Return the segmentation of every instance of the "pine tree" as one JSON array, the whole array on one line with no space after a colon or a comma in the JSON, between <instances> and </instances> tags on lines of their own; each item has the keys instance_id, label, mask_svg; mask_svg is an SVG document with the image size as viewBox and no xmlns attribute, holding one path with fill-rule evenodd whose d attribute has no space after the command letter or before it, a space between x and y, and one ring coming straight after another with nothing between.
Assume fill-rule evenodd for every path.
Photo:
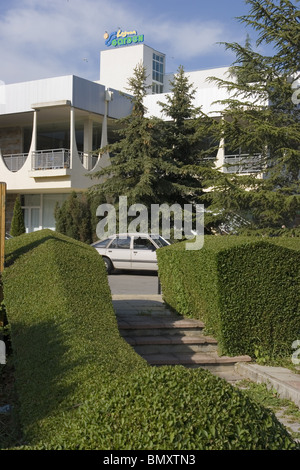
<instances>
[{"instance_id":1,"label":"pine tree","mask_svg":"<svg viewBox=\"0 0 300 470\"><path fill-rule=\"evenodd\" d=\"M24 217L23 210L22 210L20 198L21 197L17 196L14 207L12 222L11 223L11 227L10 234L15 237L25 233L26 229L25 230Z\"/></svg>"},{"instance_id":2,"label":"pine tree","mask_svg":"<svg viewBox=\"0 0 300 470\"><path fill-rule=\"evenodd\" d=\"M105 177L105 181L97 186L97 190L105 196L107 200L117 202L119 196L126 196L129 204L140 203L148 206L152 203L157 202L159 195L163 190L162 176L163 172L160 147L161 131L159 124L159 119L145 118L146 110L143 101L147 91L145 83L146 79L146 71L142 64L138 64L135 68L133 77L128 80L128 89L131 93L132 110L130 115L119 120L120 128L118 132L118 140L114 143L107 146L102 152L110 151L111 165L93 174L93 178Z\"/></svg>"},{"instance_id":3,"label":"pine tree","mask_svg":"<svg viewBox=\"0 0 300 470\"><path fill-rule=\"evenodd\" d=\"M56 230L61 233L70 237L88 244L92 242L91 215L88 197L86 194L77 194L76 192L72 192L66 201L65 200L61 207L56 206L55 210Z\"/></svg>"},{"instance_id":4,"label":"pine tree","mask_svg":"<svg viewBox=\"0 0 300 470\"><path fill-rule=\"evenodd\" d=\"M232 184L241 196L244 190L245 196L240 198L241 204L233 198L232 203L241 211L246 210L251 214L253 222L260 227L291 224L300 208L300 187L299 183L300 167L300 130L299 109L292 100L293 92L292 85L299 77L299 52L300 20L299 11L296 5L288 0L273 1L269 0L245 0L250 6L250 13L239 18L240 23L253 28L259 36L255 45L272 47L272 55L263 55L252 48L250 39L248 37L244 46L237 43L225 43L226 48L234 52L237 57L230 70L232 79L224 80L213 79L222 87L226 87L231 97L223 102L227 107L220 125L226 143L233 149L241 148L248 153L251 160L260 155L258 162L264 172L264 179L225 175L223 181ZM221 206L224 195L224 187L221 183L214 195L215 204Z\"/></svg>"},{"instance_id":5,"label":"pine tree","mask_svg":"<svg viewBox=\"0 0 300 470\"><path fill-rule=\"evenodd\" d=\"M215 173L212 168L218 145L215 133L215 121L204 114L200 108L195 107L194 102L196 90L185 74L183 66L180 66L171 82L170 94L166 95L166 102L159 102L166 119L163 125L164 129L164 156L168 164L168 171L165 178L172 190L169 194L173 202L184 204L199 202L208 180L212 178Z\"/></svg>"}]
</instances>

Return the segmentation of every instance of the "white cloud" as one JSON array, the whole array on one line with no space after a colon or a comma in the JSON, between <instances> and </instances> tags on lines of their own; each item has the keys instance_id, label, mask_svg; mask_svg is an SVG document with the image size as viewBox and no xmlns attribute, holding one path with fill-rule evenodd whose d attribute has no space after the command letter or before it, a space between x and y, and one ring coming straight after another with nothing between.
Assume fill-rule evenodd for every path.
<instances>
[{"instance_id":1,"label":"white cloud","mask_svg":"<svg viewBox=\"0 0 300 470\"><path fill-rule=\"evenodd\" d=\"M212 52L216 42L223 40L224 30L222 23L214 21L208 22L195 21L171 22L160 16L154 22L153 17L145 17L142 6L135 9L131 3L117 1L91 0L23 0L9 3L5 11L0 5L0 79L8 83L68 74L73 74L96 80L99 78L99 51L105 47L103 35L105 31L111 31L119 27L126 29L132 28L145 35L145 43L171 56L175 56L178 64Z\"/></svg>"},{"instance_id":2,"label":"white cloud","mask_svg":"<svg viewBox=\"0 0 300 470\"><path fill-rule=\"evenodd\" d=\"M192 21L184 23L166 22L161 24L155 38L157 42L162 44L167 45L168 49L172 49L175 55L177 55L181 58L185 58L187 59L210 53L215 44L224 38L224 29L221 23L212 21L210 22Z\"/></svg>"}]
</instances>

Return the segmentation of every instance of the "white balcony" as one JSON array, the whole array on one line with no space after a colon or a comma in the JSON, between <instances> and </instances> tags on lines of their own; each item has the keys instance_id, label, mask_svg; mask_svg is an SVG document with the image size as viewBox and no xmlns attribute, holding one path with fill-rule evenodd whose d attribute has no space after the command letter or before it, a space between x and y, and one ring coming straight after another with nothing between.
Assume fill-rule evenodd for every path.
<instances>
[{"instance_id":1,"label":"white balcony","mask_svg":"<svg viewBox=\"0 0 300 470\"><path fill-rule=\"evenodd\" d=\"M12 172L16 172L20 170L24 164L28 156L28 153L23 153L21 154L15 154L3 155L3 160L7 168Z\"/></svg>"},{"instance_id":2,"label":"white balcony","mask_svg":"<svg viewBox=\"0 0 300 470\"><path fill-rule=\"evenodd\" d=\"M224 172L232 174L255 174L262 173L264 166L264 160L262 154L257 154L251 155L238 153L240 154L229 155L225 155L224 160Z\"/></svg>"},{"instance_id":3,"label":"white balcony","mask_svg":"<svg viewBox=\"0 0 300 470\"><path fill-rule=\"evenodd\" d=\"M50 170L63 169L70 168L70 150L62 148L60 149L53 149L36 151L32 152L32 170Z\"/></svg>"}]
</instances>

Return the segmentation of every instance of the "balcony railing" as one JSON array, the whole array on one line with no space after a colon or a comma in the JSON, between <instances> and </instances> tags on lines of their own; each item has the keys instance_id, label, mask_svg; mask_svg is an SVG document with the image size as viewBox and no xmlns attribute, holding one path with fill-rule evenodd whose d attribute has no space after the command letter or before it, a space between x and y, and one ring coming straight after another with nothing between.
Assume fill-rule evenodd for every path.
<instances>
[{"instance_id":1,"label":"balcony railing","mask_svg":"<svg viewBox=\"0 0 300 470\"><path fill-rule=\"evenodd\" d=\"M34 151L32 161L32 170L42 170L55 169L70 168L70 150L62 148L60 149L54 149Z\"/></svg>"},{"instance_id":2,"label":"balcony railing","mask_svg":"<svg viewBox=\"0 0 300 470\"><path fill-rule=\"evenodd\" d=\"M86 167L93 169L97 162L99 157L99 154L94 153L90 152L87 153L83 152L78 152L79 158L82 164ZM86 161L87 159L88 161L88 162Z\"/></svg>"},{"instance_id":3,"label":"balcony railing","mask_svg":"<svg viewBox=\"0 0 300 470\"><path fill-rule=\"evenodd\" d=\"M233 155L225 155L225 173L247 174L260 173L263 171L263 156L260 154L255 154L250 156L249 154L237 154Z\"/></svg>"},{"instance_id":4,"label":"balcony railing","mask_svg":"<svg viewBox=\"0 0 300 470\"><path fill-rule=\"evenodd\" d=\"M25 162L28 156L28 153L23 153L21 154L17 154L3 155L3 160L8 169L12 172L16 172L21 169Z\"/></svg>"}]
</instances>

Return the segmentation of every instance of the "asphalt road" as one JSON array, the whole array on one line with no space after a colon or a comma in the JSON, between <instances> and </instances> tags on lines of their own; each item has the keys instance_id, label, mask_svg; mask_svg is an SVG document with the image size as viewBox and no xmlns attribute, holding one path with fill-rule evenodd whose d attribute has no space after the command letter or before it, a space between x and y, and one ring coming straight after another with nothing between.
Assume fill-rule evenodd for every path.
<instances>
[{"instance_id":1,"label":"asphalt road","mask_svg":"<svg viewBox=\"0 0 300 470\"><path fill-rule=\"evenodd\" d=\"M143 271L116 271L116 272L108 276L108 279L112 295L116 295L117 294L122 295L126 294L149 295L155 295L159 293L159 288L158 277L157 272Z\"/></svg>"}]
</instances>

